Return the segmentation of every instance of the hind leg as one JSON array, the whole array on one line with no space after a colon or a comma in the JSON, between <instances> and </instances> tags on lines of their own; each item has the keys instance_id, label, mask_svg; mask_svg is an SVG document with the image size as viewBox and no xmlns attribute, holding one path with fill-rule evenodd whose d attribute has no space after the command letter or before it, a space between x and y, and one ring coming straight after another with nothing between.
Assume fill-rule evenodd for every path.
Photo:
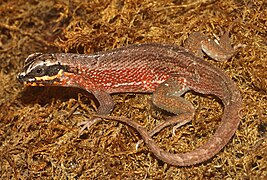
<instances>
[{"instance_id":1,"label":"hind leg","mask_svg":"<svg viewBox=\"0 0 267 180\"><path fill-rule=\"evenodd\" d=\"M173 133L174 135L176 129L192 120L194 116L195 109L192 104L181 97L185 92L189 90L184 82L186 82L183 78L179 77L181 78L171 78L167 80L158 86L156 90L153 94L152 101L157 107L177 115L156 126L148 133L151 137L166 127L171 125L176 124L173 129ZM137 143L136 148L142 141L142 140Z\"/></svg>"}]
</instances>

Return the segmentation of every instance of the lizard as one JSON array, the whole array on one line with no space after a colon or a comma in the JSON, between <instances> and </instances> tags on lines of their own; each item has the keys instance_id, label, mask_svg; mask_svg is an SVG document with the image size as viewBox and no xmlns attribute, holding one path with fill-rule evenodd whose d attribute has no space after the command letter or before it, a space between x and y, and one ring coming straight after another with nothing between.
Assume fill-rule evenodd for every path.
<instances>
[{"instance_id":1,"label":"lizard","mask_svg":"<svg viewBox=\"0 0 267 180\"><path fill-rule=\"evenodd\" d=\"M130 45L111 50L89 54L61 53L36 53L29 55L25 61L23 69L17 76L17 79L26 86L53 86L76 87L84 89L95 96L99 103L95 118L90 120L85 123L85 127L88 127L104 118L123 122L136 129L156 157L163 161L175 166L191 166L205 161L216 155L229 141L234 134L240 122L240 118L238 114L241 109L242 99L239 89L235 84L222 70L207 62L201 57L204 52L216 61L223 61L229 59L234 53L234 48L231 47L228 30L221 38L220 43L215 42L201 34L196 32L189 36L188 43L186 48L180 46L154 43L138 44ZM202 94L208 94L216 96L221 100L224 110L221 121L213 136L209 139L201 146L189 152L183 153L171 153L159 147L151 137L167 126L177 124L173 127L175 129L191 121L194 117L195 107L181 96L190 90ZM125 92L138 93L152 93L152 101L157 107L177 115L156 126L149 132L137 123L128 118L107 116L113 111L114 102L110 94L119 93L127 93ZM194 37L199 40L193 41ZM195 51L194 55L191 51Z\"/></svg>"}]
</instances>

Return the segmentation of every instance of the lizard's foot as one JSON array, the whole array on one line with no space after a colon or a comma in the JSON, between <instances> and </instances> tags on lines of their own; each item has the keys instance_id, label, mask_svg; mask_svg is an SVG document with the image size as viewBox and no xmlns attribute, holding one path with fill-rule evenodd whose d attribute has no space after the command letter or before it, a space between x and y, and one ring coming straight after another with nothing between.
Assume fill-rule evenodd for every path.
<instances>
[{"instance_id":1,"label":"lizard's foot","mask_svg":"<svg viewBox=\"0 0 267 180\"><path fill-rule=\"evenodd\" d=\"M166 121L162 123L157 125L150 131L149 132L149 136L151 137L157 133L159 132L166 127L171 125L176 124L173 128L172 133L175 137L175 131L180 127L184 125L192 120L194 114L190 113L184 113L176 116L172 117ZM136 144L136 150L137 150L139 146L143 141L144 140L139 140Z\"/></svg>"},{"instance_id":2,"label":"lizard's foot","mask_svg":"<svg viewBox=\"0 0 267 180\"><path fill-rule=\"evenodd\" d=\"M90 92L94 95L99 102L100 105L99 106L96 112L96 114L101 115L109 114L112 110L114 106L114 103L112 98L107 92L99 90L95 90L93 91L87 90ZM79 123L78 126L84 126L80 129L79 133L79 137L83 131L87 128L89 129L92 125L97 123L101 121L101 118L94 116L93 117L86 121Z\"/></svg>"},{"instance_id":3,"label":"lizard's foot","mask_svg":"<svg viewBox=\"0 0 267 180\"><path fill-rule=\"evenodd\" d=\"M186 119L178 123L173 127L172 132L173 136L177 136L176 135L175 133L178 128L186 124L192 120L193 119Z\"/></svg>"},{"instance_id":4,"label":"lizard's foot","mask_svg":"<svg viewBox=\"0 0 267 180\"><path fill-rule=\"evenodd\" d=\"M233 55L234 54L237 47L232 48L231 43L231 41L229 35L230 30L231 30L234 23L228 28L228 29L225 33L220 29L222 36L220 37L214 34L212 35L216 38L214 40L207 37L201 33L199 32L195 32L189 35L189 36L185 43L185 48L192 52L197 56L203 58L204 53L213 59L217 61L224 61L230 59Z\"/></svg>"},{"instance_id":5,"label":"lizard's foot","mask_svg":"<svg viewBox=\"0 0 267 180\"><path fill-rule=\"evenodd\" d=\"M82 133L86 128L89 129L92 125L97 123L101 121L101 118L97 117L93 117L89 119L89 120L78 123L78 126L82 126L82 127L79 132L78 135L80 136Z\"/></svg>"}]
</instances>

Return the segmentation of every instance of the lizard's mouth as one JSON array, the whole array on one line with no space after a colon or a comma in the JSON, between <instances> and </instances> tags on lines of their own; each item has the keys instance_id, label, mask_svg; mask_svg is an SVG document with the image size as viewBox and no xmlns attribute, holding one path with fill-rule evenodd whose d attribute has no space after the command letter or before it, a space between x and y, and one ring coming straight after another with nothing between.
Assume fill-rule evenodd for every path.
<instances>
[{"instance_id":1,"label":"lizard's mouth","mask_svg":"<svg viewBox=\"0 0 267 180\"><path fill-rule=\"evenodd\" d=\"M26 81L22 83L26 86L53 86L58 84L58 82L56 81L42 81L28 82Z\"/></svg>"},{"instance_id":2,"label":"lizard's mouth","mask_svg":"<svg viewBox=\"0 0 267 180\"><path fill-rule=\"evenodd\" d=\"M18 75L17 77L18 81L22 83L27 86L49 86L56 85L60 82L60 78L61 78L63 74L63 70L60 70L56 75L52 76L45 75L40 77L29 75L23 72L19 74Z\"/></svg>"}]
</instances>

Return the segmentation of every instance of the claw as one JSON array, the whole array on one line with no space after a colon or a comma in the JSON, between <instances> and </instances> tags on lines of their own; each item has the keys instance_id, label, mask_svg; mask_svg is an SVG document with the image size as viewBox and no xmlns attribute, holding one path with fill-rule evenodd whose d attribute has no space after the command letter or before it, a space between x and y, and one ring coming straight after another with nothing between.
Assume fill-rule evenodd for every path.
<instances>
[{"instance_id":1,"label":"claw","mask_svg":"<svg viewBox=\"0 0 267 180\"><path fill-rule=\"evenodd\" d=\"M188 120L182 121L178 123L173 127L172 132L173 136L177 136L176 135L175 133L178 128L184 125L190 121L192 120L190 119Z\"/></svg>"},{"instance_id":2,"label":"claw","mask_svg":"<svg viewBox=\"0 0 267 180\"><path fill-rule=\"evenodd\" d=\"M177 135L175 133L178 127L174 126L172 130L172 135L175 136Z\"/></svg>"},{"instance_id":3,"label":"claw","mask_svg":"<svg viewBox=\"0 0 267 180\"><path fill-rule=\"evenodd\" d=\"M80 136L82 133L86 128L89 129L92 125L101 121L101 118L95 117L94 117L90 119L89 120L78 123L78 126L82 126L82 127L79 132L78 135Z\"/></svg>"},{"instance_id":4,"label":"claw","mask_svg":"<svg viewBox=\"0 0 267 180\"><path fill-rule=\"evenodd\" d=\"M143 141L144 140L139 140L136 144L135 148L137 152L139 146Z\"/></svg>"}]
</instances>

